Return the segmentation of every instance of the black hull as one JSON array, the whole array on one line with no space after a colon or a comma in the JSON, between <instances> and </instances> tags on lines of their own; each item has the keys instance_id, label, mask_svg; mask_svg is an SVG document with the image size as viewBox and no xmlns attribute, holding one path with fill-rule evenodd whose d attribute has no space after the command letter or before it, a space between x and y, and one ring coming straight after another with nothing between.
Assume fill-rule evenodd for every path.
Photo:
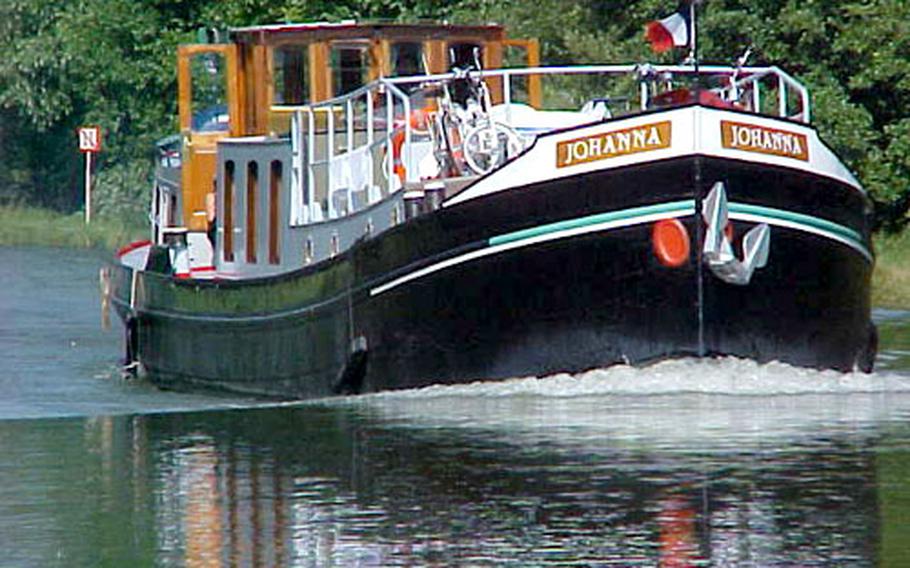
<instances>
[{"instance_id":1,"label":"black hull","mask_svg":"<svg viewBox=\"0 0 910 568\"><path fill-rule=\"evenodd\" d=\"M727 355L845 371L866 366L872 352L869 294L872 265L867 201L856 189L831 179L781 168L717 158L686 157L562 179L493 194L421 216L362 243L335 258L290 275L244 282L181 281L147 273L118 272L114 299L123 317L132 322L137 358L154 382L170 388L211 388L293 398L580 371L622 362L640 364L667 357ZM857 237L846 244L786 220L772 227L770 261L744 286L724 283L701 262L702 222L694 213L715 181L725 182L730 201L835 223ZM692 243L692 253L681 267L664 267L653 254L650 214L666 211L666 204L675 204ZM571 231L593 216L618 213L612 225ZM734 233L740 236L756 223L733 218ZM515 232L539 229L544 238L537 240Z\"/></svg>"}]
</instances>

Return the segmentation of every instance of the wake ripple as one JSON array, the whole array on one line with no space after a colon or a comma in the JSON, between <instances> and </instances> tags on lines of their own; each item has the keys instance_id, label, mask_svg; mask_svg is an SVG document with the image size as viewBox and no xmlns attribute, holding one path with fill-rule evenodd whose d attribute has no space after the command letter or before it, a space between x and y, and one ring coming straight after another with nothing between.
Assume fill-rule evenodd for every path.
<instances>
[{"instance_id":1,"label":"wake ripple","mask_svg":"<svg viewBox=\"0 0 910 568\"><path fill-rule=\"evenodd\" d=\"M492 382L478 382L462 385L440 385L410 390L379 393L367 396L380 399L451 397L504 397L527 396L561 398L609 395L626 396L694 394L745 396L807 395L811 394L910 393L910 376L891 372L867 374L805 369L778 362L759 364L750 360L728 357L713 359L684 358L665 361L644 367L621 365L574 374L560 374L544 377L524 377Z\"/></svg>"},{"instance_id":2,"label":"wake ripple","mask_svg":"<svg viewBox=\"0 0 910 568\"><path fill-rule=\"evenodd\" d=\"M725 358L672 360L641 368L618 366L571 375L567 374L396 391L337 399L328 404L352 407L365 416L424 437L432 432L445 432L446 439L460 436L467 443L499 441L534 448L542 444L574 451L601 453L632 446L644 449L677 452L740 452L746 448L777 451L795 445L827 445L834 438L862 444L866 438L910 422L910 376L893 373L868 374L810 370L779 363L759 364L748 360Z\"/></svg>"}]
</instances>

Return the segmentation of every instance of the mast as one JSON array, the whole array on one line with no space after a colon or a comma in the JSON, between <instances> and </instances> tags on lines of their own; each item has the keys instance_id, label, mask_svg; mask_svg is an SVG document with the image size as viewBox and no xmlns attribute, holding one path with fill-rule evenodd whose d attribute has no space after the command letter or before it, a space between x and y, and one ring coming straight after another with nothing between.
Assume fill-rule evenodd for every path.
<instances>
[{"instance_id":1,"label":"mast","mask_svg":"<svg viewBox=\"0 0 910 568\"><path fill-rule=\"evenodd\" d=\"M691 33L690 52L688 58L694 65L696 76L698 75L699 67L698 38L697 11L696 6L704 0L689 0L689 17L691 29Z\"/></svg>"}]
</instances>

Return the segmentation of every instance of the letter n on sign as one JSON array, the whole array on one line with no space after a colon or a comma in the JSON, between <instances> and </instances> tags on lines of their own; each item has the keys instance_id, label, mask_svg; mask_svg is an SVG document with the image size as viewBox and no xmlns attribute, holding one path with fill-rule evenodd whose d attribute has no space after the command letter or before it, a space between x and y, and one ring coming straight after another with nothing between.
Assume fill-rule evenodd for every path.
<instances>
[{"instance_id":1,"label":"letter n on sign","mask_svg":"<svg viewBox=\"0 0 910 568\"><path fill-rule=\"evenodd\" d=\"M84 153L96 153L100 151L101 147L101 131L99 126L92 126L90 127L80 127L78 130L79 146L79 150Z\"/></svg>"}]
</instances>

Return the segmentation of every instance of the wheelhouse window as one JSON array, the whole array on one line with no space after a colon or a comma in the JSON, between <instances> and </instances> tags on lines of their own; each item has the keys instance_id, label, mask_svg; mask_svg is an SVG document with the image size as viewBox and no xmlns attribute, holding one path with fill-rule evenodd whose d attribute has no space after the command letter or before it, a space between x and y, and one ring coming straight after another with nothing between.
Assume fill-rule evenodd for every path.
<instances>
[{"instance_id":1,"label":"wheelhouse window","mask_svg":"<svg viewBox=\"0 0 910 568\"><path fill-rule=\"evenodd\" d=\"M528 56L528 48L524 45L506 45L503 50L503 67L523 67L529 65ZM510 80L512 102L526 103L530 103L529 86L529 76L517 75L519 76L512 76Z\"/></svg>"},{"instance_id":2,"label":"wheelhouse window","mask_svg":"<svg viewBox=\"0 0 910 568\"><path fill-rule=\"evenodd\" d=\"M449 59L450 67L455 67L463 69L468 67L475 68L478 66L478 62L483 63L483 49L481 45L476 43L463 42L465 43L451 43L449 46Z\"/></svg>"},{"instance_id":3,"label":"wheelhouse window","mask_svg":"<svg viewBox=\"0 0 910 568\"><path fill-rule=\"evenodd\" d=\"M390 53L391 61L391 70L393 76L400 76L417 75L423 73L423 48L422 44L414 42L398 42L392 44Z\"/></svg>"},{"instance_id":4,"label":"wheelhouse window","mask_svg":"<svg viewBox=\"0 0 910 568\"><path fill-rule=\"evenodd\" d=\"M333 80L332 85L333 96L339 96L354 90L366 84L368 80L368 45L357 43L333 44L331 55L332 76Z\"/></svg>"},{"instance_id":5,"label":"wheelhouse window","mask_svg":"<svg viewBox=\"0 0 910 568\"><path fill-rule=\"evenodd\" d=\"M273 51L273 76L274 94L273 103L280 105L294 105L305 104L309 101L308 60L308 47L304 45L276 46Z\"/></svg>"},{"instance_id":6,"label":"wheelhouse window","mask_svg":"<svg viewBox=\"0 0 910 568\"><path fill-rule=\"evenodd\" d=\"M226 65L223 54L217 53L203 53L192 56L190 63L190 70L192 77L191 101L192 115L192 122L191 127L194 132L220 132L229 130L229 117L227 103L227 92Z\"/></svg>"}]
</instances>

